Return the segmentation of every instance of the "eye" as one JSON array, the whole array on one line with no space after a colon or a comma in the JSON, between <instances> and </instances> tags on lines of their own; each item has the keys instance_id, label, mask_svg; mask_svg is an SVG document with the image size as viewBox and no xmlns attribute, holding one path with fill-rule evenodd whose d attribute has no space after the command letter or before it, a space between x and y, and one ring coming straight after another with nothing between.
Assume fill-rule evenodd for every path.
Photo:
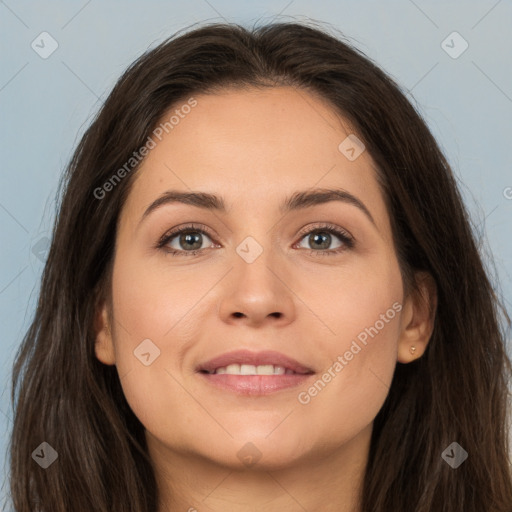
<instances>
[{"instance_id":1,"label":"eye","mask_svg":"<svg viewBox=\"0 0 512 512\"><path fill-rule=\"evenodd\" d=\"M189 225L181 228L174 229L164 235L157 244L157 248L160 248L172 255L183 255L185 256L194 255L203 250L201 247L205 236L211 241L211 239L207 232L207 228L204 226Z\"/></svg>"},{"instance_id":2,"label":"eye","mask_svg":"<svg viewBox=\"0 0 512 512\"><path fill-rule=\"evenodd\" d=\"M313 247L321 250L308 249L311 254L318 255L333 255L354 247L355 243L353 238L347 232L342 229L330 224L326 224L308 231L302 236L301 240L305 240ZM326 248L332 244L332 235L334 235L342 242L341 245L333 249L328 249Z\"/></svg>"},{"instance_id":3,"label":"eye","mask_svg":"<svg viewBox=\"0 0 512 512\"><path fill-rule=\"evenodd\" d=\"M155 247L159 248L174 256L193 256L205 250L202 246L205 237L213 243L206 226L192 224L179 228L175 228L163 235ZM342 229L332 224L323 224L301 234L301 240L306 239L315 248L307 250L314 255L332 255L337 254L354 247L355 242L352 236ZM333 249L326 249L332 242L332 237L333 233L341 242L341 246Z\"/></svg>"}]
</instances>

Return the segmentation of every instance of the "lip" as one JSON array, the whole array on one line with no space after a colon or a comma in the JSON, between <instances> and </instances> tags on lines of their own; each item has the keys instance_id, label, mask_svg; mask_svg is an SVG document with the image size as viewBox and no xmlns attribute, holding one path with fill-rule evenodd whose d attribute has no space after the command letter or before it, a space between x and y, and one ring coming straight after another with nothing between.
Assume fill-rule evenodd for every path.
<instances>
[{"instance_id":1,"label":"lip","mask_svg":"<svg viewBox=\"0 0 512 512\"><path fill-rule=\"evenodd\" d=\"M218 368L227 366L231 364L267 365L282 366L298 374L307 374L314 373L313 369L281 353L274 351L268 351L252 352L248 350L238 350L226 353L199 365L196 371L203 372L211 372Z\"/></svg>"},{"instance_id":2,"label":"lip","mask_svg":"<svg viewBox=\"0 0 512 512\"><path fill-rule=\"evenodd\" d=\"M296 387L301 385L315 374L314 370L281 353L273 351L253 352L246 350L239 350L226 353L212 359L198 366L196 372L207 383L219 389L229 391L241 395L248 395L255 396L268 395L279 391ZM287 369L295 372L294 374L272 375L235 375L208 373L218 368L227 366L231 364L270 365L282 366Z\"/></svg>"},{"instance_id":3,"label":"lip","mask_svg":"<svg viewBox=\"0 0 512 512\"><path fill-rule=\"evenodd\" d=\"M209 384L219 389L235 393L239 395L261 396L268 395L283 390L297 387L303 384L315 374L299 374L277 375L255 375L251 376L241 375L216 374L198 373L199 377Z\"/></svg>"}]
</instances>

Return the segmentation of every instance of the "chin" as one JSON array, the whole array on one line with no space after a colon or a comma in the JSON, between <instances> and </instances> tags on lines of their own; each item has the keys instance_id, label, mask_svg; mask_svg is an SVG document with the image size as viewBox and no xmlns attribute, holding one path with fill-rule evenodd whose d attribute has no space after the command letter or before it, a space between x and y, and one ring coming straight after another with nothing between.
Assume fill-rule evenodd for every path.
<instances>
[{"instance_id":1,"label":"chin","mask_svg":"<svg viewBox=\"0 0 512 512\"><path fill-rule=\"evenodd\" d=\"M256 435L253 431L234 435L234 440L226 437L225 442L210 440L215 444L217 449L213 451L210 446L205 447L204 455L213 462L227 467L232 470L244 469L258 471L272 471L294 466L302 459L312 455L304 447L305 442L285 431L279 436L275 431L269 435L270 430L265 430L264 434Z\"/></svg>"}]
</instances>

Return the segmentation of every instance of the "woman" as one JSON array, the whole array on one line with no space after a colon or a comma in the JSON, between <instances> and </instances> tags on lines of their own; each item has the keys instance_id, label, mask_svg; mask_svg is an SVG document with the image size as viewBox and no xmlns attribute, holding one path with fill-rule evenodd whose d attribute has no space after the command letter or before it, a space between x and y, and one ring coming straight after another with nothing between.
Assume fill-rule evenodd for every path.
<instances>
[{"instance_id":1,"label":"woman","mask_svg":"<svg viewBox=\"0 0 512 512\"><path fill-rule=\"evenodd\" d=\"M512 484L508 457L507 384L511 369L500 324L500 310L511 325L487 278L453 174L428 128L395 83L358 50L322 30L293 22L249 30L236 25L209 25L172 38L140 57L122 76L81 141L70 163L35 317L17 357L13 377L14 425L11 450L11 489L16 511L245 511L252 510L364 512L504 512L512 510Z\"/></svg>"}]
</instances>

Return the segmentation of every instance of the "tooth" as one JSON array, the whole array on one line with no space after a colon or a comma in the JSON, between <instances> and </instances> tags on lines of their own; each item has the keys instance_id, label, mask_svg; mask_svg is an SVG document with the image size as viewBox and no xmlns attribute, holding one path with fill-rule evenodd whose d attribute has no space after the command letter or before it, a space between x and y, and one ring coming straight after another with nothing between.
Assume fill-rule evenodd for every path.
<instances>
[{"instance_id":1,"label":"tooth","mask_svg":"<svg viewBox=\"0 0 512 512\"><path fill-rule=\"evenodd\" d=\"M232 364L225 367L218 367L213 373L219 374L242 375L250 376L253 375L274 375L295 374L295 372L284 367L270 364L266 365L262 365L238 364Z\"/></svg>"},{"instance_id":2,"label":"tooth","mask_svg":"<svg viewBox=\"0 0 512 512\"><path fill-rule=\"evenodd\" d=\"M256 367L257 373L259 375L274 375L274 366L272 365L260 365Z\"/></svg>"},{"instance_id":3,"label":"tooth","mask_svg":"<svg viewBox=\"0 0 512 512\"><path fill-rule=\"evenodd\" d=\"M242 364L240 367L240 374L243 375L256 375L256 366L252 365Z\"/></svg>"},{"instance_id":4,"label":"tooth","mask_svg":"<svg viewBox=\"0 0 512 512\"><path fill-rule=\"evenodd\" d=\"M228 364L230 365L226 366L226 373L230 375L239 375L240 373L240 365L238 364Z\"/></svg>"},{"instance_id":5,"label":"tooth","mask_svg":"<svg viewBox=\"0 0 512 512\"><path fill-rule=\"evenodd\" d=\"M229 374L236 375L240 374L240 365L238 364L231 364L226 367L226 373Z\"/></svg>"}]
</instances>

